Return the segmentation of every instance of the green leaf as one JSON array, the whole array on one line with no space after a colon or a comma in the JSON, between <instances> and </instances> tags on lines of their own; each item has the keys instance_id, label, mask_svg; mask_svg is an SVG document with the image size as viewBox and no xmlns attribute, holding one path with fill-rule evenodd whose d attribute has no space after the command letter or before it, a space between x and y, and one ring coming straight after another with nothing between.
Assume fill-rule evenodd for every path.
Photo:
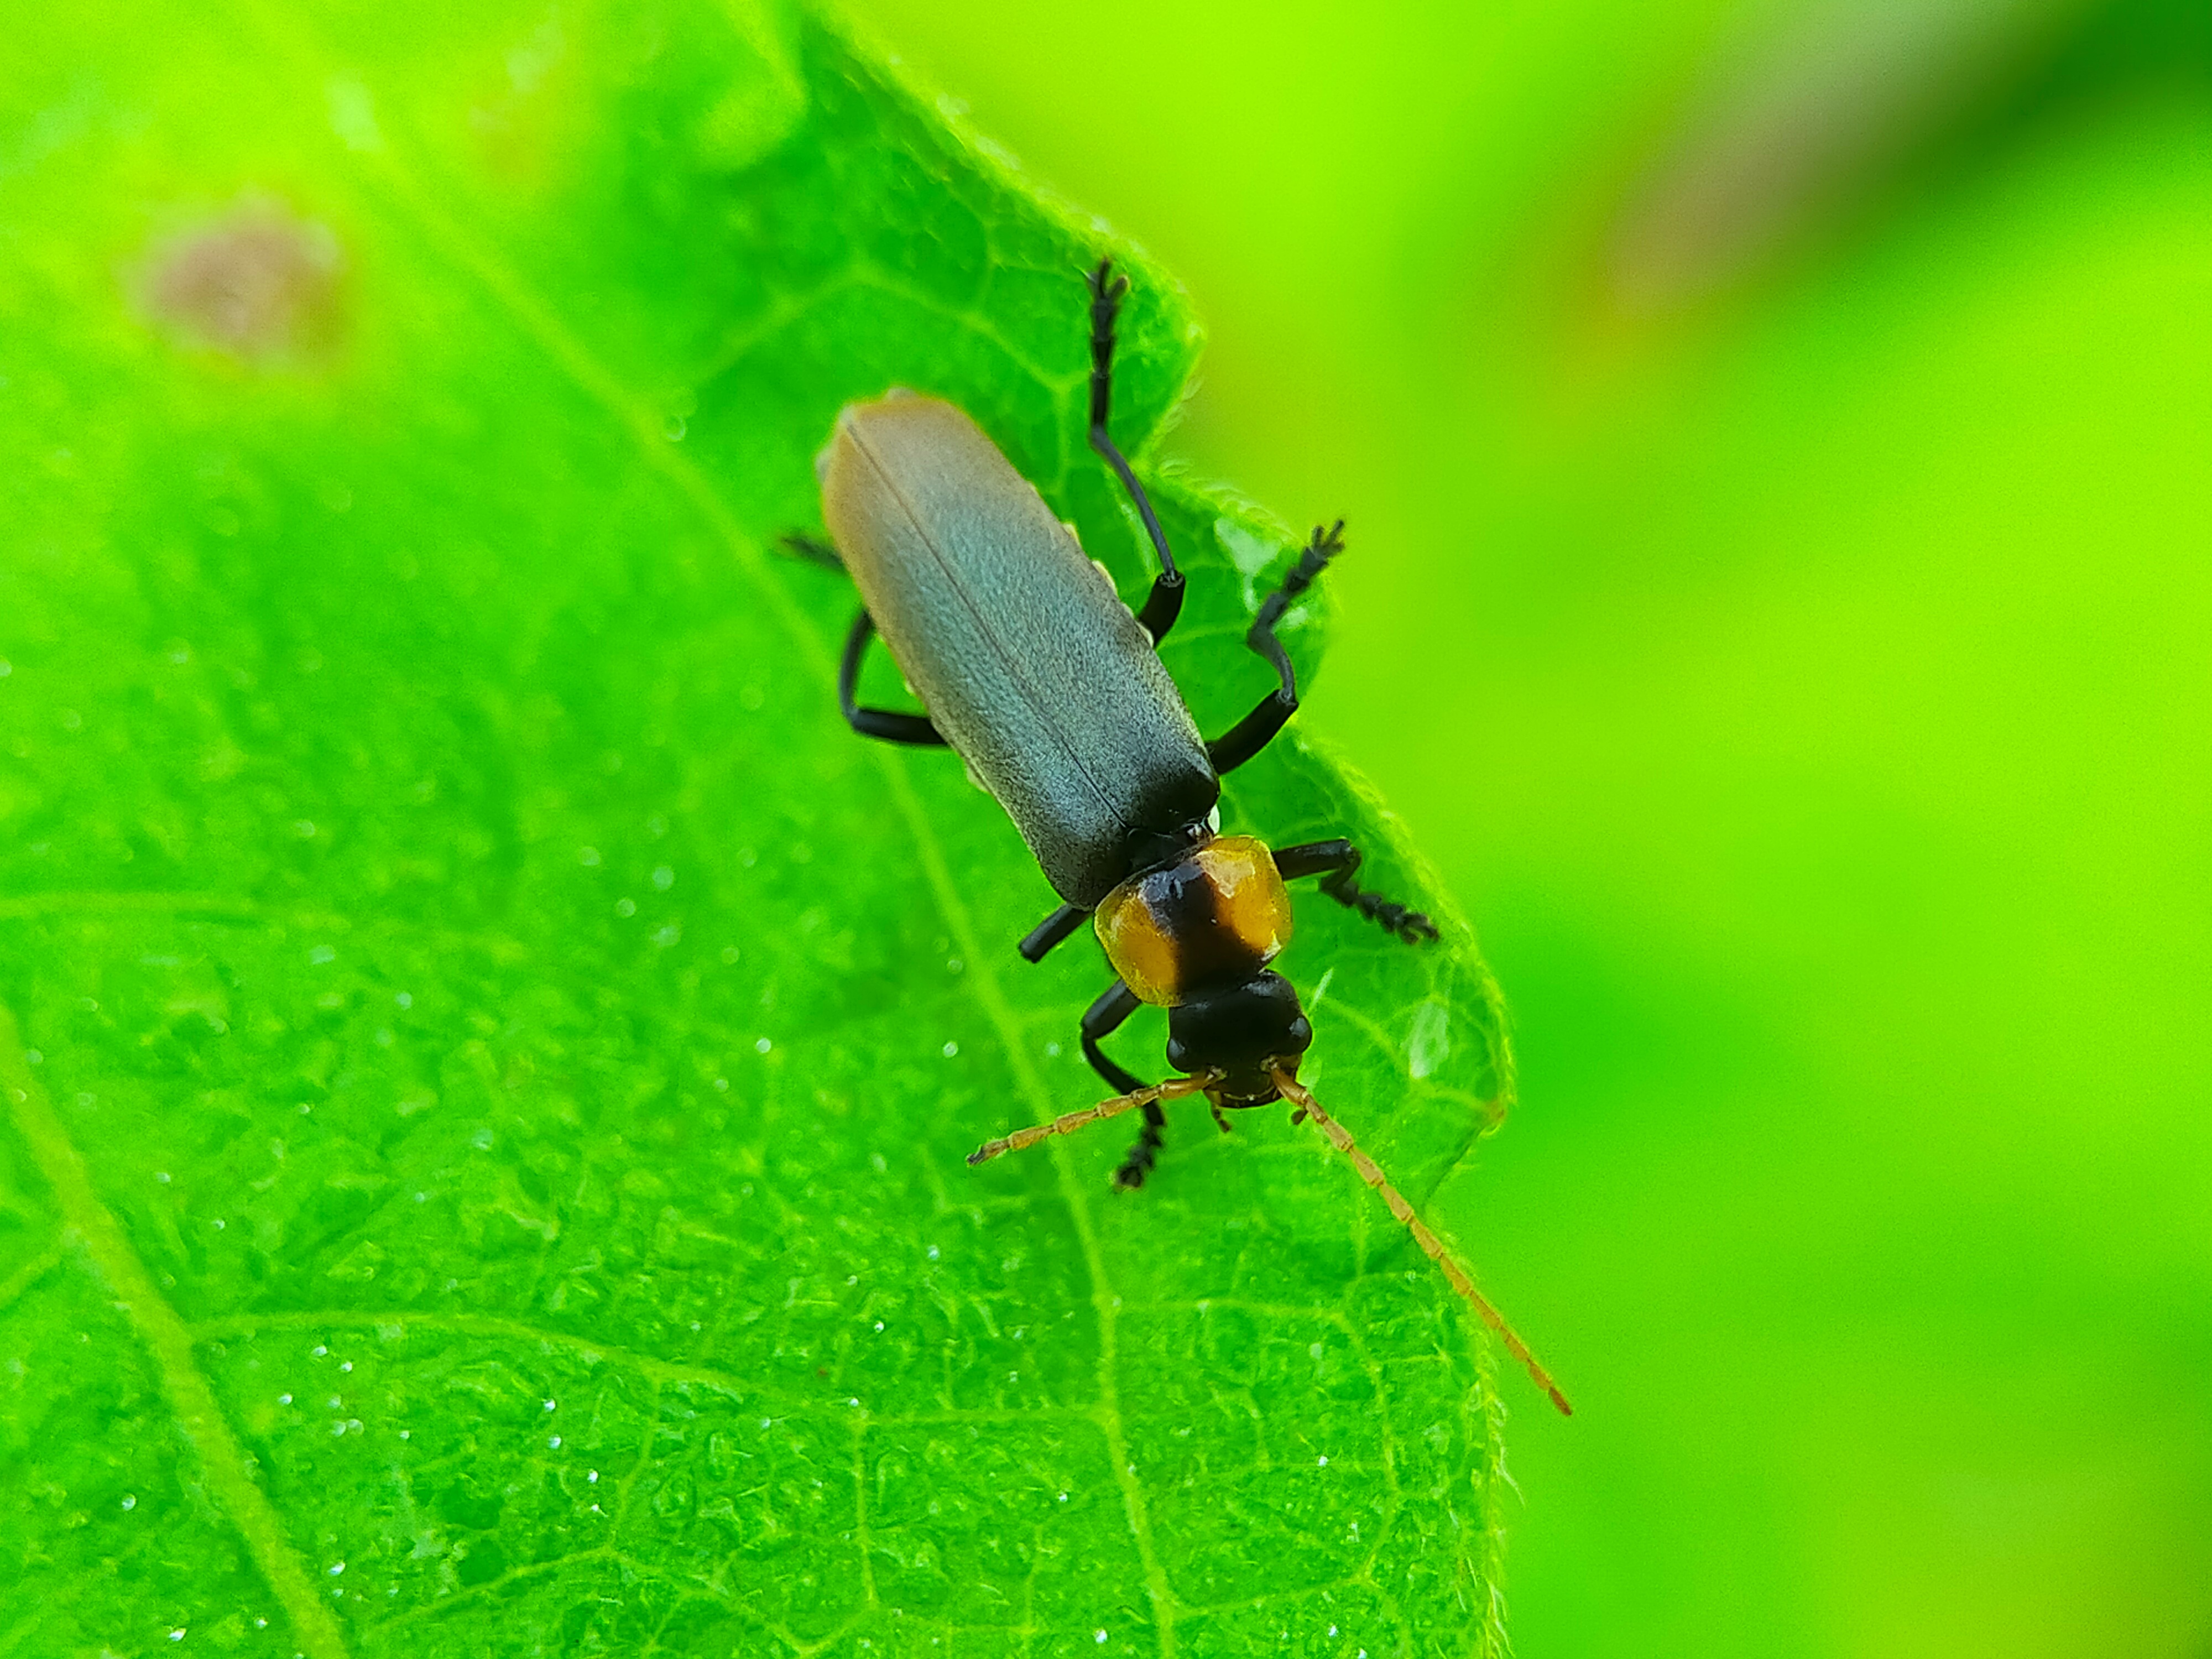
<instances>
[{"instance_id":1,"label":"green leaf","mask_svg":"<svg viewBox=\"0 0 2212 1659\"><path fill-rule=\"evenodd\" d=\"M1498 1407L1474 1321L1340 1157L1272 1109L1220 1136L1185 1103L1151 1187L1112 1195L1119 1126L970 1170L979 1140L1097 1097L1073 1024L1106 975L1087 940L1031 969L1011 945L1054 902L1006 819L946 757L862 744L836 718L831 665L854 601L843 579L774 551L779 532L818 524L811 461L841 403L906 383L969 407L1135 594L1147 571L1127 510L1083 441L1085 264L1111 250L1133 273L1115 420L1145 454L1191 372L1199 337L1166 278L1039 194L811 15L639 5L545 11L491 2L380 18L357 9L42 8L23 16L0 128L0 447L7 490L0 619L0 1559L15 1564L0 1654L1496 1652ZM1286 739L1231 781L1229 820L1276 840L1354 835L1376 883L1441 916L1447 944L1412 951L1309 893L1288 967L1317 1027L1310 1081L1419 1204L1510 1091L1497 998L1465 929L1372 798L1331 759ZM1249 509L1169 478L1162 495L1194 592L1167 658L1216 731L1269 685L1240 633L1295 538ZM1160 1026L1148 1013L1117 1046L1157 1073Z\"/></svg>"}]
</instances>

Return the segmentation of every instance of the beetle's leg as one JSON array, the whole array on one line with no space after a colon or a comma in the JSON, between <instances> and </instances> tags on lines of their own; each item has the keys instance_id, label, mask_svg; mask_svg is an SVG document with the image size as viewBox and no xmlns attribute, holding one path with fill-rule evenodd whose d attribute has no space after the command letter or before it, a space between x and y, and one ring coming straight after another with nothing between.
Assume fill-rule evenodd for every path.
<instances>
[{"instance_id":1,"label":"beetle's leg","mask_svg":"<svg viewBox=\"0 0 2212 1659\"><path fill-rule=\"evenodd\" d=\"M781 545L791 554L826 568L841 572L844 570L842 558L833 544L827 541L800 532L786 532L779 539Z\"/></svg>"},{"instance_id":2,"label":"beetle's leg","mask_svg":"<svg viewBox=\"0 0 2212 1659\"><path fill-rule=\"evenodd\" d=\"M1157 645L1172 629L1183 602L1184 580L1176 565L1164 534L1148 496L1109 432L1112 362L1115 343L1115 326L1121 300L1127 289L1127 278L1113 275L1111 259L1102 259L1095 271L1085 274L1092 295L1091 315L1090 444L1113 467L1135 505L1157 554L1161 569L1137 618Z\"/></svg>"},{"instance_id":3,"label":"beetle's leg","mask_svg":"<svg viewBox=\"0 0 2212 1659\"><path fill-rule=\"evenodd\" d=\"M1320 890L1408 943L1437 939L1438 932L1429 916L1383 899L1375 891L1360 890L1352 880L1364 856L1350 841L1339 839L1276 849L1273 854L1279 872L1285 881L1311 875L1321 875Z\"/></svg>"},{"instance_id":4,"label":"beetle's leg","mask_svg":"<svg viewBox=\"0 0 2212 1659\"><path fill-rule=\"evenodd\" d=\"M1018 948L1021 956L1032 963L1041 962L1044 956L1075 933L1091 912L1078 905L1063 903L1036 926L1021 942Z\"/></svg>"},{"instance_id":5,"label":"beetle's leg","mask_svg":"<svg viewBox=\"0 0 2212 1659\"><path fill-rule=\"evenodd\" d=\"M1111 988L1099 997L1083 1015L1080 1024L1082 1046L1086 1057L1098 1074L1117 1092L1130 1093L1146 1085L1105 1054L1099 1046L1100 1041L1117 1030L1140 1005L1139 998L1118 978Z\"/></svg>"},{"instance_id":6,"label":"beetle's leg","mask_svg":"<svg viewBox=\"0 0 2212 1659\"><path fill-rule=\"evenodd\" d=\"M1117 979L1113 987L1095 1001L1083 1016L1080 1027L1085 1054L1095 1070L1119 1093L1128 1093L1145 1087L1134 1076L1106 1055L1099 1046L1101 1040L1118 1029L1141 1004L1126 983ZM1145 1121L1139 1139L1131 1146L1112 1179L1117 1190L1140 1188L1153 1166L1161 1145L1165 1115L1158 1101L1147 1101L1142 1109Z\"/></svg>"},{"instance_id":7,"label":"beetle's leg","mask_svg":"<svg viewBox=\"0 0 2212 1659\"><path fill-rule=\"evenodd\" d=\"M857 685L867 642L874 632L872 618L863 608L848 634L840 665L838 693L841 713L853 730L862 735L903 744L920 746L945 746L946 741L927 717L857 707ZM781 537L781 543L790 553L831 569L843 571L842 559L832 544L795 531Z\"/></svg>"},{"instance_id":8,"label":"beetle's leg","mask_svg":"<svg viewBox=\"0 0 2212 1659\"><path fill-rule=\"evenodd\" d=\"M857 707L857 686L865 649L874 631L872 619L865 609L857 617L846 641L839 672L838 693L840 709L851 729L862 735L898 744L919 746L944 746L947 742L927 716Z\"/></svg>"},{"instance_id":9,"label":"beetle's leg","mask_svg":"<svg viewBox=\"0 0 2212 1659\"><path fill-rule=\"evenodd\" d=\"M1277 670L1279 686L1231 730L1206 746L1216 773L1226 774L1250 759L1273 739L1298 707L1294 669L1274 630L1282 616L1342 549L1342 520L1328 529L1316 526L1306 548L1279 587L1262 605L1246 636L1249 647L1267 659Z\"/></svg>"}]
</instances>

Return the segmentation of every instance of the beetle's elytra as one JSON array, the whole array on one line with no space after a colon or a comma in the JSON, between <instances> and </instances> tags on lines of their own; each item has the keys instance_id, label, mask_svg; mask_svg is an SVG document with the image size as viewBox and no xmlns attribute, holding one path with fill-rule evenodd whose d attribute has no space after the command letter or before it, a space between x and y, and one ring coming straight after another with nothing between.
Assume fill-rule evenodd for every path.
<instances>
[{"instance_id":1,"label":"beetle's elytra","mask_svg":"<svg viewBox=\"0 0 2212 1659\"><path fill-rule=\"evenodd\" d=\"M1221 738L1204 740L1156 650L1180 613L1185 584L1148 497L1108 431L1115 322L1127 285L1104 261L1091 273L1090 443L1118 476L1148 531L1160 568L1143 606L1132 612L1048 505L969 417L948 402L899 390L842 410L818 465L825 526L864 602L843 651L838 690L842 714L858 733L898 744L951 746L1010 815L1062 902L1018 946L1035 963L1091 919L1117 977L1079 1022L1085 1054L1117 1094L1101 1104L983 1145L971 1164L1134 1109L1145 1126L1114 1176L1117 1188L1138 1188L1156 1167L1169 1099L1202 1093L1225 1132L1225 1112L1286 1099L1346 1157L1564 1413L1568 1402L1528 1350L1375 1164L1296 1079L1312 1034L1294 988L1270 966L1292 933L1287 882L1317 876L1322 891L1410 944L1436 939L1429 919L1354 884L1361 853L1344 839L1271 849L1253 837L1218 835L1220 781L1276 737L1298 706L1294 671L1274 629L1285 611L1342 549L1341 527L1318 528L1279 589L1259 608L1246 641L1276 670L1277 687ZM1148 1086L1104 1053L1100 1044L1144 1002L1168 1010L1168 1062L1183 1076ZM859 708L855 688L870 637L879 635L927 714Z\"/></svg>"}]
</instances>

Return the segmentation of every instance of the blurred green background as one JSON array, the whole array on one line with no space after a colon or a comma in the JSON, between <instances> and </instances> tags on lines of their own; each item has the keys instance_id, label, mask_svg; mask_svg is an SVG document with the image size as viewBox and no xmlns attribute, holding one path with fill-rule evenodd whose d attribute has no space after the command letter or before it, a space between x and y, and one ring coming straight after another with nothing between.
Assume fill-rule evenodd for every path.
<instances>
[{"instance_id":1,"label":"blurred green background","mask_svg":"<svg viewBox=\"0 0 2212 1659\"><path fill-rule=\"evenodd\" d=\"M2212 1655L2212 1160L2207 714L2212 708L2212 17L2203 7L1996 0L1520 7L1141 0L1100 9L860 0L871 27L1040 177L1147 245L1188 283L1213 337L1177 452L1292 519L1350 518L1341 635L1309 718L1385 789L1474 916L1514 1006L1523 1071L1521 1112L1443 1201L1491 1287L1568 1382L1583 1414L1553 1423L1523 1391L1509 1442L1526 1501L1509 1553L1515 1642L1522 1655Z\"/></svg>"}]
</instances>

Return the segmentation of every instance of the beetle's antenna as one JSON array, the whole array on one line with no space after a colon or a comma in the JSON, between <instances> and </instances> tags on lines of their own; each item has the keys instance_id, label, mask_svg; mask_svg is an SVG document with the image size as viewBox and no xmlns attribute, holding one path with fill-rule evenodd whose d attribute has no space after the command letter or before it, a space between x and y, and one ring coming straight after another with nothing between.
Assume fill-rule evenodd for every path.
<instances>
[{"instance_id":1,"label":"beetle's antenna","mask_svg":"<svg viewBox=\"0 0 2212 1659\"><path fill-rule=\"evenodd\" d=\"M1408 1229L1418 1245L1441 1269L1452 1284L1563 1414L1572 1415L1571 1407L1554 1381L1500 1313L1480 1291L1370 1158L1360 1151L1348 1132L1322 1109L1311 1093L1282 1067L1273 1068L1273 1078L1279 1092L1297 1109L1296 1116L1310 1116L1331 1144L1348 1158L1364 1182L1380 1194L1395 1217Z\"/></svg>"},{"instance_id":2,"label":"beetle's antenna","mask_svg":"<svg viewBox=\"0 0 2212 1659\"><path fill-rule=\"evenodd\" d=\"M987 1142L967 1158L971 1167L1011 1152L1024 1149L1054 1135L1069 1133L1079 1128L1159 1101L1176 1098L1200 1091L1217 1080L1219 1073L1208 1070L1130 1091L1084 1109L1067 1114L1047 1124L1016 1130L1009 1135Z\"/></svg>"}]
</instances>

